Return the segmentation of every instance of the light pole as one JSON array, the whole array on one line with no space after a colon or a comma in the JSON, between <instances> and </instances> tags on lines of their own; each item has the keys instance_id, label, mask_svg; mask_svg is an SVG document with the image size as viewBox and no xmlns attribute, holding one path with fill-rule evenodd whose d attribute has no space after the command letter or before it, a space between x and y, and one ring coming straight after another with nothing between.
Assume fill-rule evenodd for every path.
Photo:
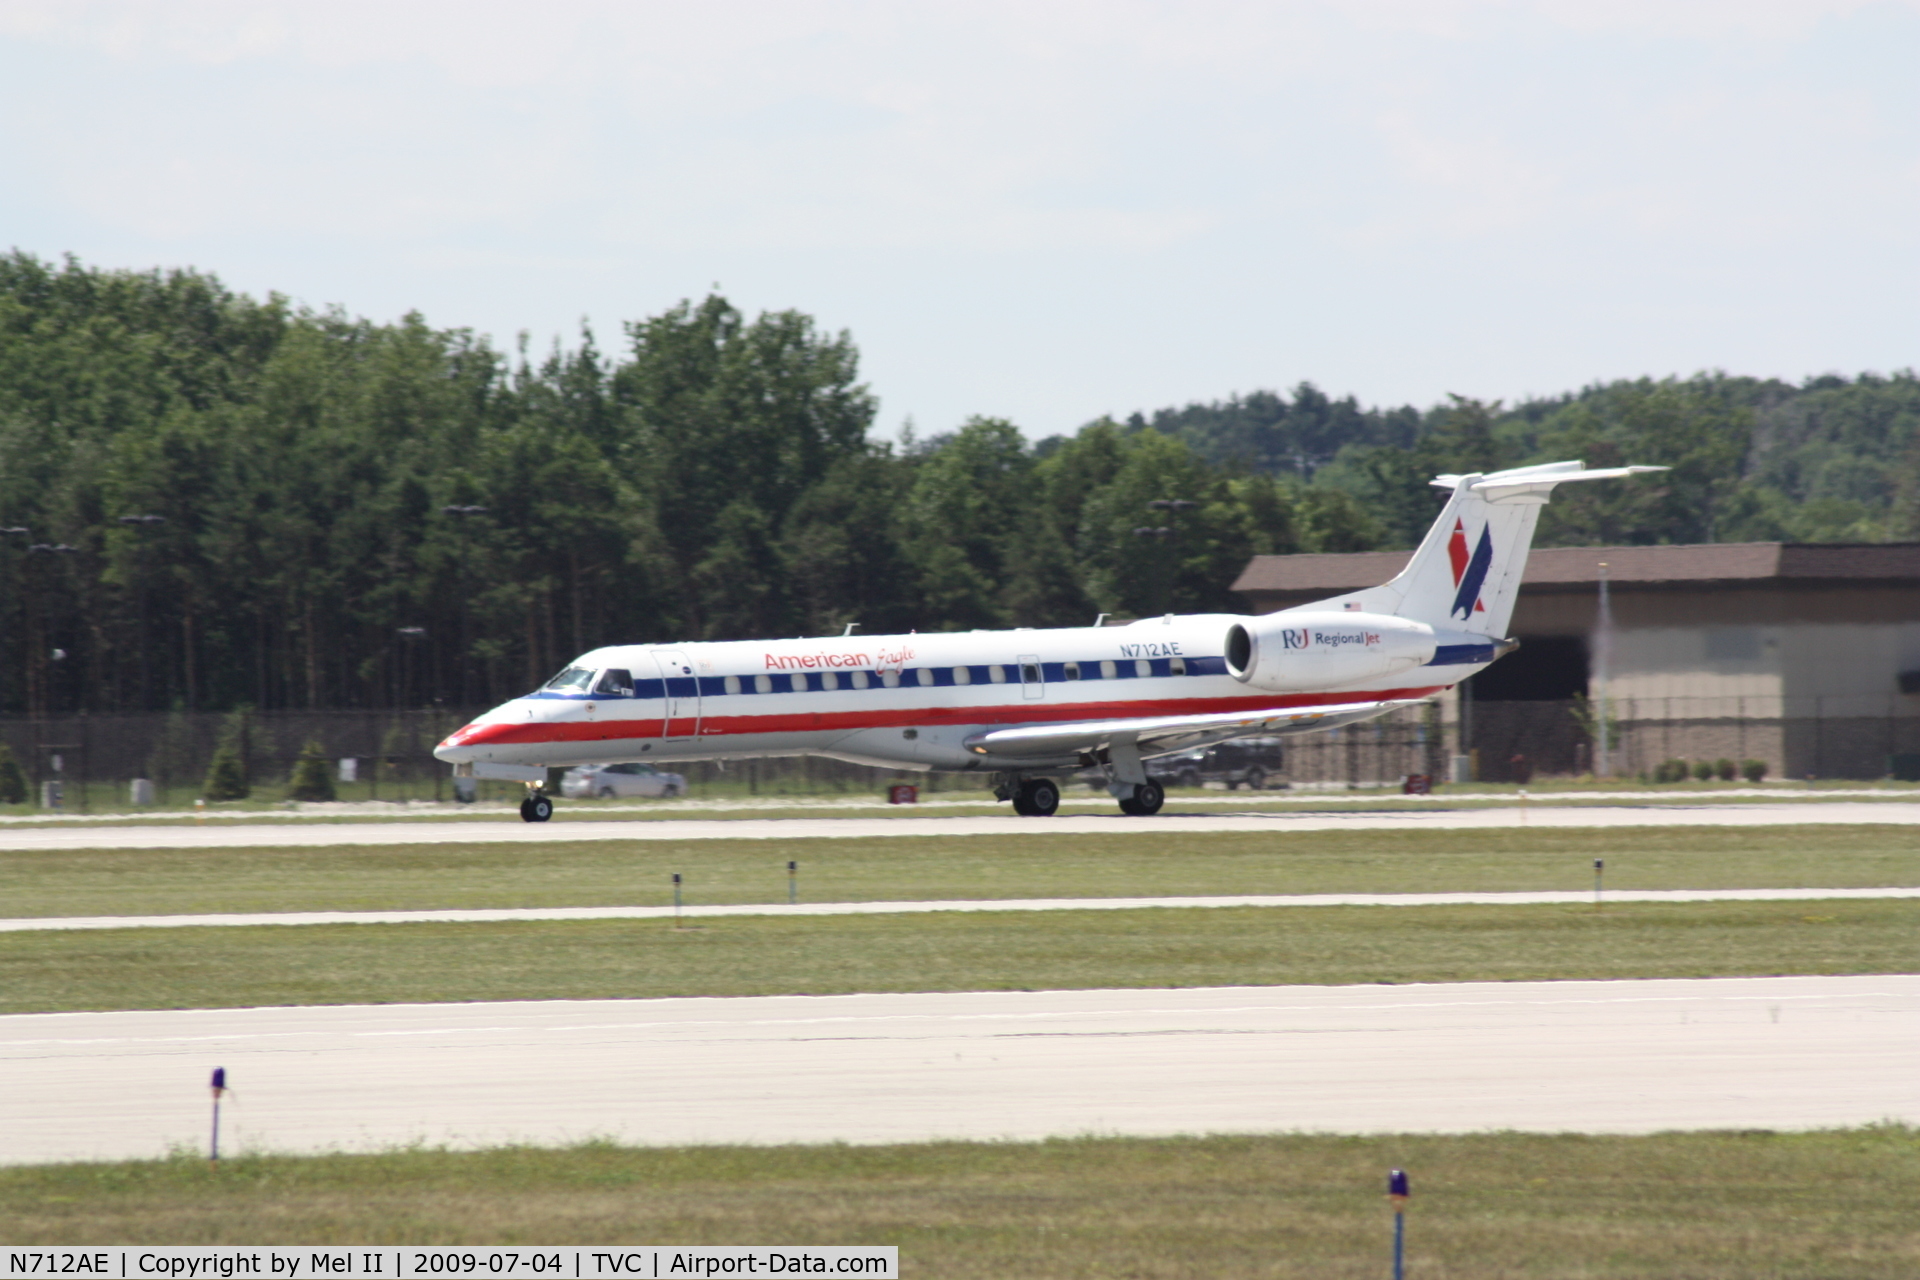
<instances>
[{"instance_id":1,"label":"light pole","mask_svg":"<svg viewBox=\"0 0 1920 1280\"><path fill-rule=\"evenodd\" d=\"M152 706L151 689L148 614L148 564L146 552L148 544L144 538L137 543L138 617L141 711L150 710ZM137 532L147 531L167 523L166 517L155 514L127 514L117 518L118 523Z\"/></svg>"},{"instance_id":2,"label":"light pole","mask_svg":"<svg viewBox=\"0 0 1920 1280\"><path fill-rule=\"evenodd\" d=\"M23 527L0 527L0 537L31 537L30 529ZM4 640L0 638L0 678L3 678L5 667L5 651ZM4 685L0 683L0 714L4 714L5 706ZM25 621L23 616L23 631Z\"/></svg>"},{"instance_id":3,"label":"light pole","mask_svg":"<svg viewBox=\"0 0 1920 1280\"><path fill-rule=\"evenodd\" d=\"M405 626L397 629L397 635L402 637L400 681L400 708L404 714L410 704L410 666L417 666L417 663L409 663L409 655L414 647L413 642L425 640L429 634L423 626Z\"/></svg>"},{"instance_id":4,"label":"light pole","mask_svg":"<svg viewBox=\"0 0 1920 1280\"><path fill-rule=\"evenodd\" d=\"M57 559L77 553L79 548L63 543L37 543L27 546L28 557L39 555ZM43 686L43 710L51 712L54 691L52 676L50 672ZM38 614L41 593L36 589L29 593L30 606L36 606L33 613ZM56 662L65 660L65 649L53 648L50 654L50 661ZM33 643L31 633L33 629L29 624L29 645ZM29 697L32 697L31 673L29 679ZM30 654L37 652L30 648Z\"/></svg>"},{"instance_id":5,"label":"light pole","mask_svg":"<svg viewBox=\"0 0 1920 1280\"><path fill-rule=\"evenodd\" d=\"M472 703L467 677L468 657L471 648L470 627L470 602L466 584L466 563L471 550L469 538L463 538L462 551L459 560L459 583L461 626L459 651L456 655L459 677L460 700L463 709ZM466 521L490 514L486 506L467 504L451 504L441 507L441 513L458 521L463 531L467 528Z\"/></svg>"},{"instance_id":6,"label":"light pole","mask_svg":"<svg viewBox=\"0 0 1920 1280\"><path fill-rule=\"evenodd\" d=\"M1160 613L1171 613L1172 575L1164 554L1156 558L1163 562L1156 564L1155 603ZM1136 526L1131 532L1134 537L1153 540L1164 544L1178 540L1179 535L1175 526ZM1173 516L1195 509L1199 504L1195 501L1179 499L1159 499L1150 501L1146 505L1150 511L1165 512Z\"/></svg>"},{"instance_id":7,"label":"light pole","mask_svg":"<svg viewBox=\"0 0 1920 1280\"><path fill-rule=\"evenodd\" d=\"M1610 758L1611 737L1608 719L1608 687L1612 654L1613 626L1610 603L1609 564L1601 561L1598 567L1598 620L1595 634L1594 657L1594 699L1596 756L1594 769L1597 779L1611 776Z\"/></svg>"}]
</instances>

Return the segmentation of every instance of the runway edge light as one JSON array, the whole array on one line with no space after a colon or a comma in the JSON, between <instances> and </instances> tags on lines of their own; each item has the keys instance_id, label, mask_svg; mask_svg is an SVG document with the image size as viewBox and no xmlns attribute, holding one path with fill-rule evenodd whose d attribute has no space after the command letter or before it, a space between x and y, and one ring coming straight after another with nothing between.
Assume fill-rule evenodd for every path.
<instances>
[{"instance_id":1,"label":"runway edge light","mask_svg":"<svg viewBox=\"0 0 1920 1280\"><path fill-rule=\"evenodd\" d=\"M1392 1169L1389 1173L1389 1186L1388 1191L1394 1214L1394 1280L1403 1280L1404 1270L1404 1212L1406 1203L1411 1194L1408 1175L1403 1169Z\"/></svg>"},{"instance_id":2,"label":"runway edge light","mask_svg":"<svg viewBox=\"0 0 1920 1280\"><path fill-rule=\"evenodd\" d=\"M220 1109L222 1096L227 1090L225 1067L216 1067L212 1073L210 1084L212 1097L212 1117L210 1147L210 1164L217 1169L219 1158L219 1131Z\"/></svg>"}]
</instances>

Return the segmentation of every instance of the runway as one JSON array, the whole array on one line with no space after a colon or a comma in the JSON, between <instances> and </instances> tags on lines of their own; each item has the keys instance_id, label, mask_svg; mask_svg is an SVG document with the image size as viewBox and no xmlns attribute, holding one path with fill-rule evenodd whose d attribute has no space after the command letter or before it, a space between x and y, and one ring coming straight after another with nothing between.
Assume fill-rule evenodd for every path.
<instances>
[{"instance_id":1,"label":"runway","mask_svg":"<svg viewBox=\"0 0 1920 1280\"><path fill-rule=\"evenodd\" d=\"M1010 912L1267 907L1525 905L1582 905L1596 902L1591 890L1385 894L1241 895L1056 899L997 899L845 902L801 904L761 903L685 906L623 906L251 913L154 916L41 917L0 919L0 932L56 932L143 928L245 927L356 924L466 923L553 920L662 919L752 916L799 917L960 912ZM1604 894L1606 904L1920 898L1920 887L1877 887L1873 888L1805 888L1612 891Z\"/></svg>"},{"instance_id":2,"label":"runway","mask_svg":"<svg viewBox=\"0 0 1920 1280\"><path fill-rule=\"evenodd\" d=\"M1920 803L1900 802L1771 803L1571 807L1567 805L1381 812L1165 812L1152 818L1081 814L1039 820L1008 815L875 818L588 820L528 824L509 818L498 821L355 823L312 825L282 823L0 829L0 851L161 848L310 847L370 845L518 843L523 844L584 841L690 841L724 839L894 838L1083 835L1122 837L1185 833L1380 830L1644 827L1898 824L1920 826Z\"/></svg>"},{"instance_id":3,"label":"runway","mask_svg":"<svg viewBox=\"0 0 1920 1280\"><path fill-rule=\"evenodd\" d=\"M414 1141L465 1147L606 1137L641 1144L901 1141L1305 1130L1352 1132L1514 1130L1620 1132L1712 1128L1795 1128L1920 1119L1920 976L1859 976L1651 981L927 994L55 1014L0 1017L0 1048L9 1087L0 1093L1 1160L17 1163L152 1156L205 1143L210 1068L224 1065L235 1090L224 1114L227 1152L373 1149Z\"/></svg>"}]
</instances>

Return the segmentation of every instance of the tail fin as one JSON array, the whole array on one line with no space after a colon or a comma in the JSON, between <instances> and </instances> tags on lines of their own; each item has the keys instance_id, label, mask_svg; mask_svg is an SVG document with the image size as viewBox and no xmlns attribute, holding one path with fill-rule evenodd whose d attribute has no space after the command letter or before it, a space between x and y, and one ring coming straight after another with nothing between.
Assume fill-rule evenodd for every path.
<instances>
[{"instance_id":1,"label":"tail fin","mask_svg":"<svg viewBox=\"0 0 1920 1280\"><path fill-rule=\"evenodd\" d=\"M1539 513L1556 484L1618 477L1668 469L1639 466L1588 471L1581 462L1571 461L1482 474L1436 476L1434 486L1452 489L1451 497L1404 570L1387 584L1315 604L1312 608L1346 608L1410 618L1444 630L1503 637L1509 626Z\"/></svg>"}]
</instances>

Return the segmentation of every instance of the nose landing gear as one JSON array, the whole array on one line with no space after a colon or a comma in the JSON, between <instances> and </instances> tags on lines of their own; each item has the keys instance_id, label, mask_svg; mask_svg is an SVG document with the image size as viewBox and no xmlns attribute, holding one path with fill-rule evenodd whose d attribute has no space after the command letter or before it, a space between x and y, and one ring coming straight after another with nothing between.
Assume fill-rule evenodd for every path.
<instances>
[{"instance_id":1,"label":"nose landing gear","mask_svg":"<svg viewBox=\"0 0 1920 1280\"><path fill-rule=\"evenodd\" d=\"M528 796L520 804L520 814L524 822L546 822L551 818L554 806L551 800L542 790L538 784L528 784Z\"/></svg>"}]
</instances>

